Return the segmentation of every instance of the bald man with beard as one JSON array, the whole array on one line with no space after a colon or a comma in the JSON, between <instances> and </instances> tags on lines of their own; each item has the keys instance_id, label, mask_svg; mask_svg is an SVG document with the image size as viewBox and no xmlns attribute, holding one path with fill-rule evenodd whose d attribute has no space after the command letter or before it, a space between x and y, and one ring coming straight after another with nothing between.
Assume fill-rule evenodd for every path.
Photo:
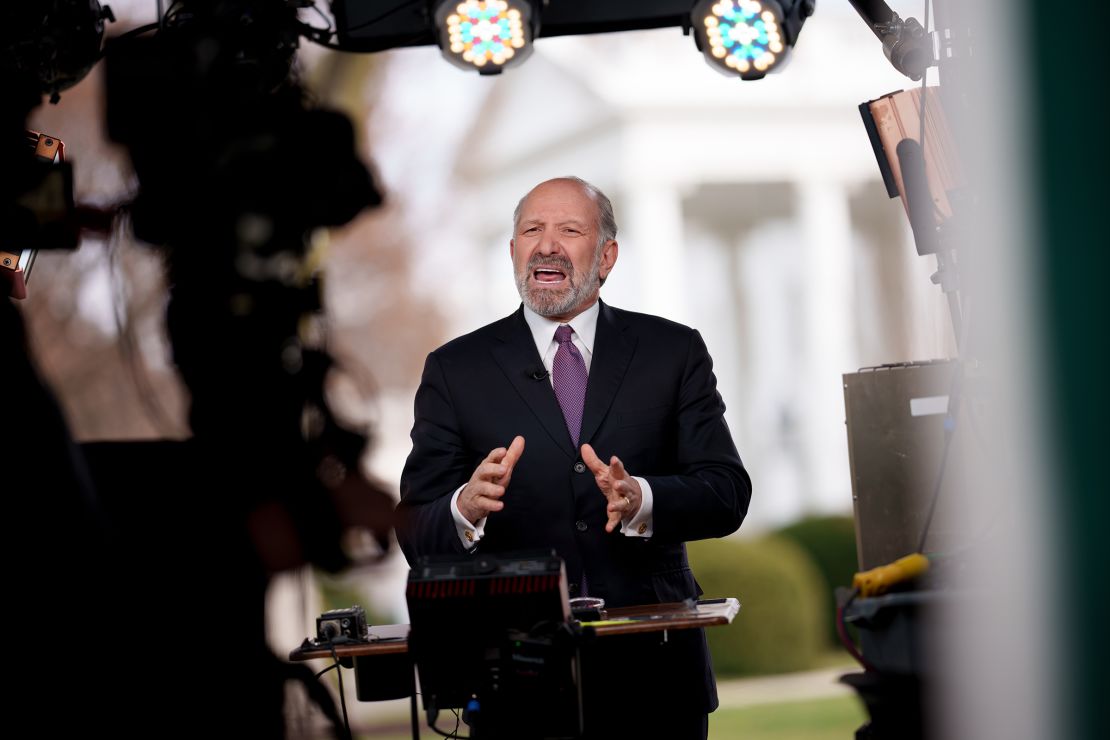
<instances>
[{"instance_id":1,"label":"bald man with beard","mask_svg":"<svg viewBox=\"0 0 1110 740\"><path fill-rule=\"evenodd\" d=\"M560 178L536 185L516 206L510 252L522 304L512 315L445 344L428 356L415 403L413 447L402 474L399 541L411 564L423 555L459 555L553 548L565 562L571 594L602 597L609 607L675 602L701 595L686 557L686 541L729 535L739 527L749 506L752 486L727 428L709 354L698 331L661 318L612 308L599 300L600 288L618 260L617 227L608 197L579 178ZM583 686L586 733L589 737L623 737L644 732L650 737L705 738L708 714L717 707L715 680L702 630L603 639L583 653Z\"/></svg>"}]
</instances>

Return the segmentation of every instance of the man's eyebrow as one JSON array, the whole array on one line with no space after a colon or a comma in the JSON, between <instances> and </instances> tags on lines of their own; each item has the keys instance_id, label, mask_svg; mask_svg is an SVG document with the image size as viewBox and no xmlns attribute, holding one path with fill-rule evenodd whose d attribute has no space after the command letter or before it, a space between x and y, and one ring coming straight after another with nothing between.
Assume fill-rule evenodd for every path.
<instances>
[{"instance_id":1,"label":"man's eyebrow","mask_svg":"<svg viewBox=\"0 0 1110 740\"><path fill-rule=\"evenodd\" d=\"M586 220L582 220L571 218L570 219L566 219L556 222L557 226L566 225L586 225L590 222ZM546 222L542 219L535 218L531 219L521 219L520 223L521 225L530 224L542 224Z\"/></svg>"},{"instance_id":2,"label":"man's eyebrow","mask_svg":"<svg viewBox=\"0 0 1110 740\"><path fill-rule=\"evenodd\" d=\"M572 225L582 227L589 226L589 222L585 220L571 219L566 219L556 223L555 226L561 226ZM532 225L544 225L545 222L541 219L537 219L522 219L519 224L520 227Z\"/></svg>"},{"instance_id":3,"label":"man's eyebrow","mask_svg":"<svg viewBox=\"0 0 1110 740\"><path fill-rule=\"evenodd\" d=\"M580 221L577 219L566 219L555 223L555 227L564 226L576 226L580 229L588 229L589 225L589 221ZM524 229L525 226L543 226L546 222L542 219L521 219L521 223L517 224L517 229Z\"/></svg>"}]
</instances>

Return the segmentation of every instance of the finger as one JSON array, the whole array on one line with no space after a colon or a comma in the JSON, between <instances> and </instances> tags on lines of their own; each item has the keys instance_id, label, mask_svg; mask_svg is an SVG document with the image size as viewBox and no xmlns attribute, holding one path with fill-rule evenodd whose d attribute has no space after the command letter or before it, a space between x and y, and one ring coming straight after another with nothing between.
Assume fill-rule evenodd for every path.
<instances>
[{"instance_id":1,"label":"finger","mask_svg":"<svg viewBox=\"0 0 1110 740\"><path fill-rule=\"evenodd\" d=\"M513 439L504 456L500 461L510 472L520 458L524 450L525 445L525 441L524 437L518 435Z\"/></svg>"},{"instance_id":2,"label":"finger","mask_svg":"<svg viewBox=\"0 0 1110 740\"><path fill-rule=\"evenodd\" d=\"M482 462L476 470L473 479L484 481L494 481L503 476L508 470L502 463Z\"/></svg>"},{"instance_id":3,"label":"finger","mask_svg":"<svg viewBox=\"0 0 1110 740\"><path fill-rule=\"evenodd\" d=\"M501 462L505 469L504 473L498 478L497 482L504 486L508 485L511 475L516 463L522 455L525 443L523 437L518 435L514 438Z\"/></svg>"},{"instance_id":4,"label":"finger","mask_svg":"<svg viewBox=\"0 0 1110 740\"><path fill-rule=\"evenodd\" d=\"M626 471L622 462L615 454L611 459L610 464L611 473L614 479L623 479L628 477L627 471Z\"/></svg>"},{"instance_id":5,"label":"finger","mask_svg":"<svg viewBox=\"0 0 1110 740\"><path fill-rule=\"evenodd\" d=\"M479 483L468 483L464 488L458 500L458 509L468 521L473 523L493 512L502 510L505 506L499 499L504 492L502 487L480 481Z\"/></svg>"},{"instance_id":6,"label":"finger","mask_svg":"<svg viewBox=\"0 0 1110 740\"><path fill-rule=\"evenodd\" d=\"M500 447L492 450L482 462L488 462L499 463L507 452L506 448Z\"/></svg>"},{"instance_id":7,"label":"finger","mask_svg":"<svg viewBox=\"0 0 1110 740\"><path fill-rule=\"evenodd\" d=\"M476 523L480 520L490 515L503 509L504 505L502 502L485 499L477 499L465 512L461 507L460 510L465 518L472 523Z\"/></svg>"},{"instance_id":8,"label":"finger","mask_svg":"<svg viewBox=\"0 0 1110 740\"><path fill-rule=\"evenodd\" d=\"M613 490L618 496L633 499L637 496L637 492L632 482L628 477L614 481Z\"/></svg>"},{"instance_id":9,"label":"finger","mask_svg":"<svg viewBox=\"0 0 1110 740\"><path fill-rule=\"evenodd\" d=\"M478 481L467 485L463 493L469 495L470 499L475 501L481 498L486 498L497 499L503 496L505 491L504 487L498 484L486 481Z\"/></svg>"},{"instance_id":10,"label":"finger","mask_svg":"<svg viewBox=\"0 0 1110 740\"><path fill-rule=\"evenodd\" d=\"M620 514L611 512L608 515L608 520L605 529L607 533L611 533L621 522L622 518Z\"/></svg>"},{"instance_id":11,"label":"finger","mask_svg":"<svg viewBox=\"0 0 1110 740\"><path fill-rule=\"evenodd\" d=\"M635 517L639 511L641 506L641 500L638 495L626 493L623 492L620 503L615 507L621 513L622 519L631 519Z\"/></svg>"},{"instance_id":12,"label":"finger","mask_svg":"<svg viewBox=\"0 0 1110 740\"><path fill-rule=\"evenodd\" d=\"M504 502L496 499L483 497L476 500L475 507L484 512L490 513L492 512L501 511L505 506Z\"/></svg>"},{"instance_id":13,"label":"finger","mask_svg":"<svg viewBox=\"0 0 1110 740\"><path fill-rule=\"evenodd\" d=\"M581 449L582 457L583 461L591 471L596 475L608 472L608 468L589 444L582 444Z\"/></svg>"},{"instance_id":14,"label":"finger","mask_svg":"<svg viewBox=\"0 0 1110 740\"><path fill-rule=\"evenodd\" d=\"M632 500L627 496L619 495L610 498L607 508L607 513L620 513L622 516L630 511L632 507Z\"/></svg>"}]
</instances>

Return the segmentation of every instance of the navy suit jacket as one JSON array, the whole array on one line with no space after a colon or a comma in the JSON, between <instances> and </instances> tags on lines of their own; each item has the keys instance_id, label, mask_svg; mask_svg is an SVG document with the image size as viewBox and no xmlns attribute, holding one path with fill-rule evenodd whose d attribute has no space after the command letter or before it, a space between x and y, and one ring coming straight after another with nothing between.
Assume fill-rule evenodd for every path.
<instances>
[{"instance_id":1,"label":"navy suit jacket","mask_svg":"<svg viewBox=\"0 0 1110 740\"><path fill-rule=\"evenodd\" d=\"M601 303L585 400L580 443L590 443L603 461L617 454L630 474L646 478L654 492L653 537L646 539L605 532L606 500L574 447L522 310L446 344L429 355L415 402L413 448L402 473L398 539L410 564L422 555L464 553L449 509L453 492L466 482L491 449L508 445L517 434L525 437L525 447L503 499L504 509L489 516L478 551L494 553L552 547L565 560L572 593L585 570L591 596L601 596L611 607L679 601L701 594L687 562L684 541L729 535L739 527L747 511L752 487L723 417L724 404L717 390L710 357L698 331L664 319L617 309ZM697 654L686 656L706 674L705 709L717 705L703 637L699 635Z\"/></svg>"}]
</instances>

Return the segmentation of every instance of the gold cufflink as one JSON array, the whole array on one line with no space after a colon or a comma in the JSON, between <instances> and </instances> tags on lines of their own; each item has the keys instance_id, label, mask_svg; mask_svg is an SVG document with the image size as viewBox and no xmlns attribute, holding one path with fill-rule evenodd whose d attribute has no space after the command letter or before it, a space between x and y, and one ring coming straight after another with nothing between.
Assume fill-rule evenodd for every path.
<instances>
[{"instance_id":1,"label":"gold cufflink","mask_svg":"<svg viewBox=\"0 0 1110 740\"><path fill-rule=\"evenodd\" d=\"M465 530L464 535L468 542L473 542L474 538L474 532L471 530Z\"/></svg>"},{"instance_id":2,"label":"gold cufflink","mask_svg":"<svg viewBox=\"0 0 1110 740\"><path fill-rule=\"evenodd\" d=\"M644 534L647 530L647 524L642 522L639 526L637 530L640 535Z\"/></svg>"}]
</instances>

